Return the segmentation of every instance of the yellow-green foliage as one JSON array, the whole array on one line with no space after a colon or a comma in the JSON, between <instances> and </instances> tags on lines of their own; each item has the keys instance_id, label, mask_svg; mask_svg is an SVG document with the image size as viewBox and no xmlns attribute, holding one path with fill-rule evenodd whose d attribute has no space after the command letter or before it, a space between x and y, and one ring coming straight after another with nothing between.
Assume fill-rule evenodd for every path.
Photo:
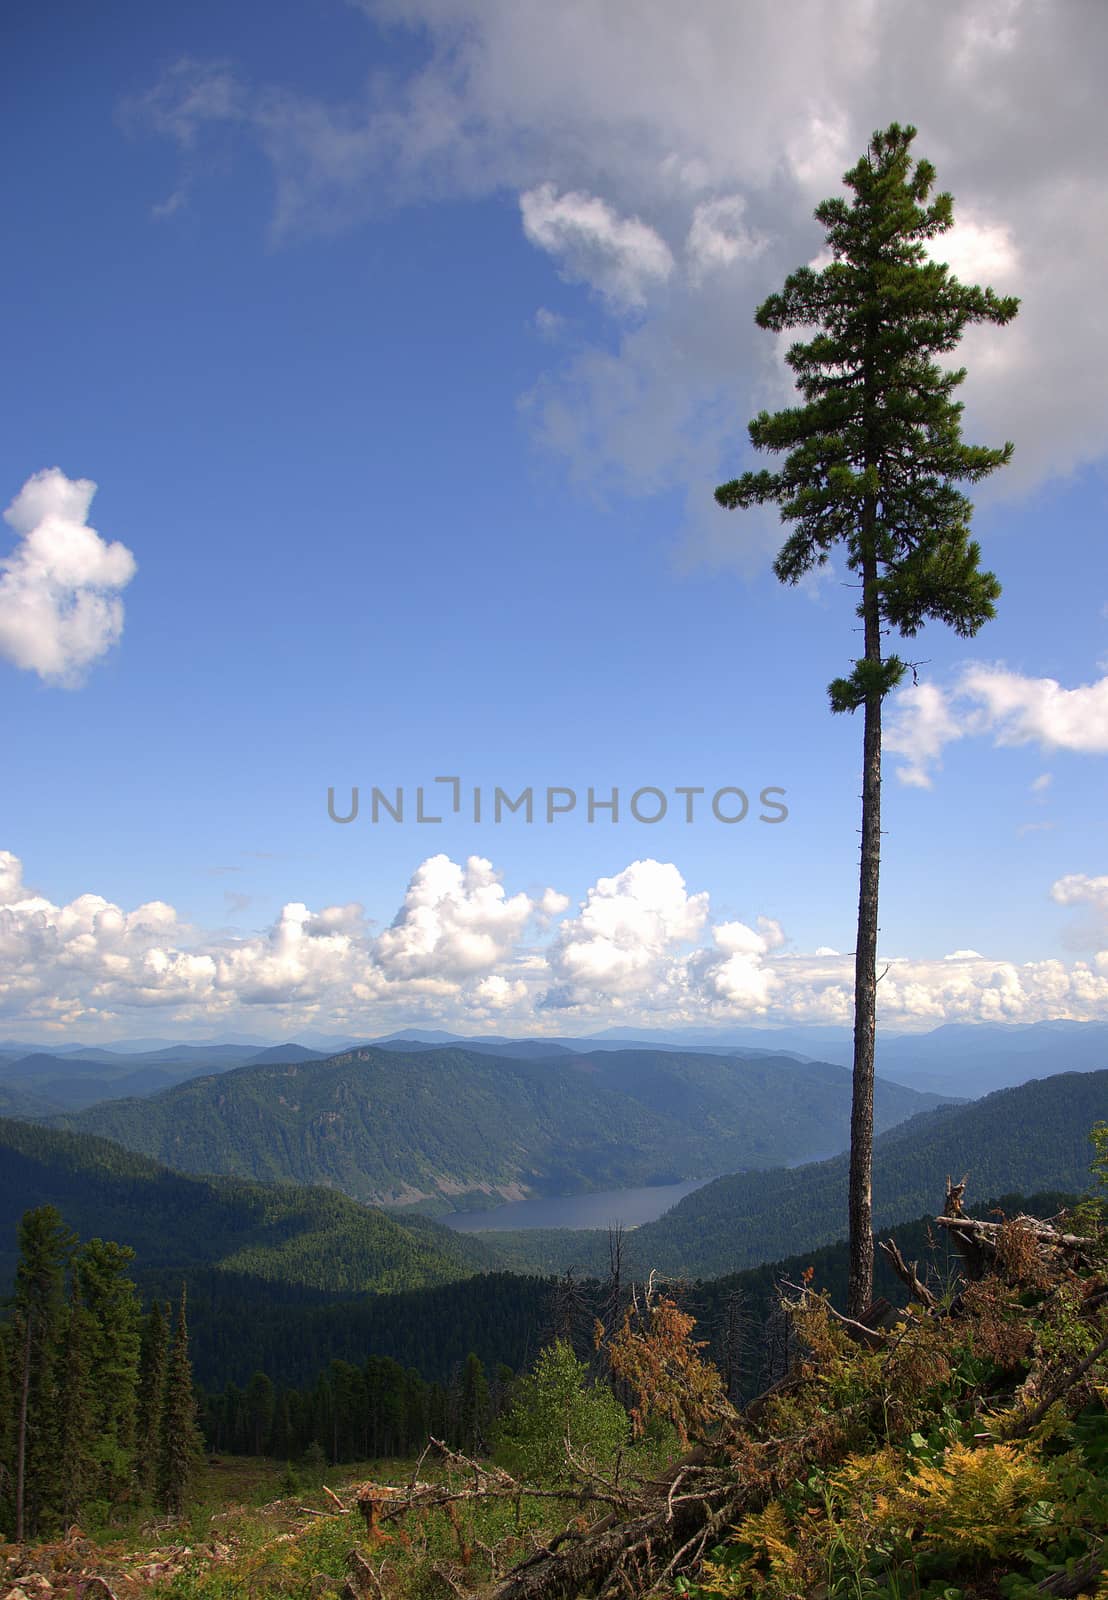
<instances>
[{"instance_id":1,"label":"yellow-green foliage","mask_svg":"<svg viewBox=\"0 0 1108 1600\"><path fill-rule=\"evenodd\" d=\"M869 1350L851 1341L824 1298L807 1291L789 1308L803 1355L795 1383L764 1405L754 1436L736 1443L733 1454L751 1507L682 1590L687 1596L750 1600L786 1600L813 1594L836 1600L968 1600L982 1589L1010 1600L1042 1600L1037 1585L1050 1574L1079 1572L1081 1581L1068 1590L1094 1600L1108 1600L1108 1356L1073 1381L1077 1368L1108 1332L1107 1271L1044 1265L1031 1237L1015 1226L1003 1230L1000 1275L970 1286L950 1316L916 1311L883 1349Z\"/></svg>"},{"instance_id":2,"label":"yellow-green foliage","mask_svg":"<svg viewBox=\"0 0 1108 1600\"><path fill-rule=\"evenodd\" d=\"M936 1464L921 1463L900 1485L876 1499L874 1521L880 1531L905 1536L921 1550L962 1552L973 1559L1011 1554L1027 1543L1026 1513L1037 1502L1046 1503L1051 1489L1049 1474L1032 1449L1022 1451L1012 1444L993 1444L975 1448L956 1442Z\"/></svg>"}]
</instances>

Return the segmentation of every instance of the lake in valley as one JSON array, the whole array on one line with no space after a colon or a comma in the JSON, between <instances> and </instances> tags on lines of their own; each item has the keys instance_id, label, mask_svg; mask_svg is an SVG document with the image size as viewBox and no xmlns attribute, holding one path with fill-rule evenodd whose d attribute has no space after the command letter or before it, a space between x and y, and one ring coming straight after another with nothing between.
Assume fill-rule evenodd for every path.
<instances>
[{"instance_id":1,"label":"lake in valley","mask_svg":"<svg viewBox=\"0 0 1108 1600\"><path fill-rule=\"evenodd\" d=\"M621 1223L628 1227L654 1220L684 1197L711 1180L703 1179L673 1184L588 1193L571 1196L527 1199L477 1211L461 1212L441 1216L438 1220L454 1230L464 1232L543 1228L606 1229L610 1224Z\"/></svg>"}]
</instances>

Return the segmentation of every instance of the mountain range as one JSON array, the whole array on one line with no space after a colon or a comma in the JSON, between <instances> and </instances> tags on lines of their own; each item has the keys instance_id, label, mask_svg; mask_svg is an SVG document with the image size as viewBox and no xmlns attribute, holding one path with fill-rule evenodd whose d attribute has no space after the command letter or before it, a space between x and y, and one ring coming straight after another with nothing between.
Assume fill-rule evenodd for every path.
<instances>
[{"instance_id":1,"label":"mountain range","mask_svg":"<svg viewBox=\"0 0 1108 1600\"><path fill-rule=\"evenodd\" d=\"M177 1043L161 1039L123 1040L103 1047L60 1042L50 1046L10 1040L0 1042L0 1113L39 1116L47 1109L72 1112L106 1099L146 1096L193 1077L257 1063L320 1060L359 1047L374 1046L400 1052L455 1048L516 1059L540 1060L605 1050L644 1050L752 1056L788 1055L797 1060L852 1065L852 1038L846 1027L811 1025L773 1028L650 1030L608 1029L589 1037L514 1038L496 1035L465 1037L434 1029L406 1028L379 1039L357 1040L313 1032L296 1041L272 1043L239 1035L201 1043ZM945 1024L926 1033L878 1035L877 1072L887 1080L946 1098L969 1098L1059 1072L1108 1069L1108 1023L1057 1020L1030 1024Z\"/></svg>"},{"instance_id":2,"label":"mountain range","mask_svg":"<svg viewBox=\"0 0 1108 1600\"><path fill-rule=\"evenodd\" d=\"M851 1075L841 1066L787 1057L646 1050L571 1052L527 1060L455 1047L423 1046L402 1051L369 1047L318 1060L258 1062L184 1082L151 1097L108 1100L54 1123L107 1138L186 1172L231 1174L258 1180L327 1184L367 1203L465 1209L495 1201L665 1183L828 1156L849 1143ZM876 1125L886 1129L938 1100L882 1081L876 1095Z\"/></svg>"},{"instance_id":3,"label":"mountain range","mask_svg":"<svg viewBox=\"0 0 1108 1600\"><path fill-rule=\"evenodd\" d=\"M162 1046L141 1052L93 1047L56 1048L48 1052L9 1043L0 1047L0 1115L34 1116L52 1112L78 1110L107 1099L144 1097L196 1076L229 1070L252 1061L318 1059L321 1053L295 1044L262 1048L232 1044Z\"/></svg>"}]
</instances>

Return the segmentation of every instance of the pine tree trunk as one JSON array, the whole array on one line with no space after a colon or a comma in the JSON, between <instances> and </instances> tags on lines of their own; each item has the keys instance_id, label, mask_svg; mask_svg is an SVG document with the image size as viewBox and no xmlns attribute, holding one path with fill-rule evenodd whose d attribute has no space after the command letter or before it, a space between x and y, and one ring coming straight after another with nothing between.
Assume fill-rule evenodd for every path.
<instances>
[{"instance_id":1,"label":"pine tree trunk","mask_svg":"<svg viewBox=\"0 0 1108 1600\"><path fill-rule=\"evenodd\" d=\"M877 946L880 849L881 767L881 694L874 690L867 695L865 707L859 907L855 963L855 1012L849 1192L850 1259L848 1309L852 1317L860 1316L872 1299L874 1260L872 1208L872 1169ZM865 661L881 662L881 633L876 584L877 564L871 540L862 560ZM872 525L875 509L868 505L865 512Z\"/></svg>"}]
</instances>

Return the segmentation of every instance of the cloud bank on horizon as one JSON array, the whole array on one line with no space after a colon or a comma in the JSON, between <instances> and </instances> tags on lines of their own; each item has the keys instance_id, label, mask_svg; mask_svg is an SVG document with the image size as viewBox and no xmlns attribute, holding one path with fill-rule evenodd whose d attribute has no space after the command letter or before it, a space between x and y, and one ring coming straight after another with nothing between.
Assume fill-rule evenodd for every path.
<instances>
[{"instance_id":1,"label":"cloud bank on horizon","mask_svg":"<svg viewBox=\"0 0 1108 1600\"><path fill-rule=\"evenodd\" d=\"M476 855L461 864L440 853L418 865L391 925L376 933L357 902L313 912L302 902L288 902L272 926L242 939L215 935L184 925L171 905L156 899L127 911L98 894L84 893L62 907L26 886L19 857L0 850L0 1015L8 1029L141 1031L152 1008L180 1027L263 1020L286 1031L313 1025L360 1033L411 1022L528 1032L563 1032L599 1020L637 1026L782 1022L846 1024L852 1016L853 958L830 949L797 953L775 919L713 921L708 892L691 892L674 864L644 858L593 884L575 910L559 891L508 894L493 864ZM1056 904L1089 913L1078 935L1084 957L1017 964L964 949L931 961L888 953L878 998L883 1022L911 1028L951 1021L1032 1022L1051 1018L1096 1019L1108 1004L1108 879L1071 873L1048 891Z\"/></svg>"}]
</instances>

